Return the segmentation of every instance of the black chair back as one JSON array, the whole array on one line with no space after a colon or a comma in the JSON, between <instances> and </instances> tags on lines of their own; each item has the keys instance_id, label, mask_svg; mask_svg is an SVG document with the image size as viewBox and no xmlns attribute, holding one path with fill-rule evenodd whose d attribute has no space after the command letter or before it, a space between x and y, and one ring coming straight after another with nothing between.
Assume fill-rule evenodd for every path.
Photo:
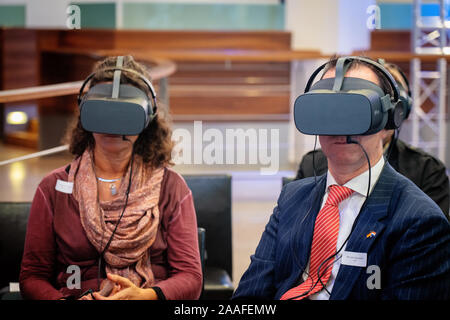
<instances>
[{"instance_id":1,"label":"black chair back","mask_svg":"<svg viewBox=\"0 0 450 320\"><path fill-rule=\"evenodd\" d=\"M0 288L8 286L10 282L18 282L19 278L20 268L25 240L25 237L27 225L31 204L30 202L0 202L0 261L1 265L0 280Z\"/></svg>"},{"instance_id":2,"label":"black chair back","mask_svg":"<svg viewBox=\"0 0 450 320\"><path fill-rule=\"evenodd\" d=\"M205 243L207 259L205 263L207 267L211 266L223 269L232 277L232 232L231 201L231 176L225 175L182 175L193 194L195 208L196 210L198 226L206 229L206 236Z\"/></svg>"}]
</instances>

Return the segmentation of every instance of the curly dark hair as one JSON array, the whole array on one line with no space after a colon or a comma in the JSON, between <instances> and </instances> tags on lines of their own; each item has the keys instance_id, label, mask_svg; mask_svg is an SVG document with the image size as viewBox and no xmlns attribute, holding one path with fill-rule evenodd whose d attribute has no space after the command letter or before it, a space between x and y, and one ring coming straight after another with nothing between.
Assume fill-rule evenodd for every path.
<instances>
[{"instance_id":1,"label":"curly dark hair","mask_svg":"<svg viewBox=\"0 0 450 320\"><path fill-rule=\"evenodd\" d=\"M161 107L161 102L158 101L158 108L156 116L153 120L139 135L134 145L134 152L142 157L143 161L155 168L162 166L173 165L171 159L173 146L174 144L171 139L172 134L171 123L166 108ZM79 114L77 116L64 140L69 144L69 151L76 157L80 157L87 148L93 149L95 145L95 141L92 133L87 131L82 127ZM95 64L93 71L96 72L90 83L90 88L98 83L112 81L114 72L113 70L102 71L102 69L113 67L116 65L117 57L109 57ZM130 84L137 87L145 92L151 99L151 94L147 86L138 76L131 73L121 72L121 84ZM124 56L123 65L124 68L135 70L150 80L150 76L145 66L135 61L131 55Z\"/></svg>"}]
</instances>

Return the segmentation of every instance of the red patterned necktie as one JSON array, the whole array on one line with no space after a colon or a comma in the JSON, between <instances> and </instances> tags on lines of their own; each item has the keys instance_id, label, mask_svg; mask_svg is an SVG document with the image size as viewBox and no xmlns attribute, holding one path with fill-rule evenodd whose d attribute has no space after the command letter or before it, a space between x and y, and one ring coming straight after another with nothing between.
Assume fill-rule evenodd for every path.
<instances>
[{"instance_id":1,"label":"red patterned necktie","mask_svg":"<svg viewBox=\"0 0 450 320\"><path fill-rule=\"evenodd\" d=\"M328 281L330 277L334 260L333 254L335 254L339 229L339 211L338 207L339 203L350 196L354 191L344 186L332 185L329 188L329 194L325 204L318 214L315 224L311 249L309 273L307 280L283 294L280 300L286 300L290 299L299 300L303 299L322 290ZM320 283L318 274L320 270Z\"/></svg>"}]
</instances>

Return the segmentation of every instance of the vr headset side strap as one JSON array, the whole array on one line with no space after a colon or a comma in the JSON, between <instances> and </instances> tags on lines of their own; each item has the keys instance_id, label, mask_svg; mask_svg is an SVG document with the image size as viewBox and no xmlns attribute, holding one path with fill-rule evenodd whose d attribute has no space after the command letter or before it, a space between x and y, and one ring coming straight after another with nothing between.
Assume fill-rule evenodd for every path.
<instances>
[{"instance_id":1,"label":"vr headset side strap","mask_svg":"<svg viewBox=\"0 0 450 320\"><path fill-rule=\"evenodd\" d=\"M117 99L119 96L120 81L121 71L120 69L116 69L114 72L113 80L112 97L112 98ZM117 59L116 67L121 68L122 68L123 64L123 61L124 57L122 56L118 56Z\"/></svg>"},{"instance_id":2,"label":"vr headset side strap","mask_svg":"<svg viewBox=\"0 0 450 320\"><path fill-rule=\"evenodd\" d=\"M361 57L350 56L345 58L356 59L365 62L374 66L385 75L386 78L389 82L394 92L394 96L393 99L394 101L398 101L400 96L399 92L399 88L397 84L397 83L393 77L385 67L379 63L375 61L362 57Z\"/></svg>"},{"instance_id":3,"label":"vr headset side strap","mask_svg":"<svg viewBox=\"0 0 450 320\"><path fill-rule=\"evenodd\" d=\"M387 113L389 110L394 109L393 104L392 106L390 95L387 94L381 97L380 98L381 103L382 107L384 113Z\"/></svg>"}]
</instances>

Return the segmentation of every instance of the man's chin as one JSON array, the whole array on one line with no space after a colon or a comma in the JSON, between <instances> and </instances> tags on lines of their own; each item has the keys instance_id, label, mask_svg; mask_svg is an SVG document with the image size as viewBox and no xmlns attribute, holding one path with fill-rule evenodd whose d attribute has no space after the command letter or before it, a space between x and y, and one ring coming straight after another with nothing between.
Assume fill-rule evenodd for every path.
<instances>
[{"instance_id":1,"label":"man's chin","mask_svg":"<svg viewBox=\"0 0 450 320\"><path fill-rule=\"evenodd\" d=\"M344 154L335 154L327 159L330 164L331 161L332 165L337 165L342 167L353 166L358 166L364 159L361 158L359 154L353 153L348 153Z\"/></svg>"}]
</instances>

